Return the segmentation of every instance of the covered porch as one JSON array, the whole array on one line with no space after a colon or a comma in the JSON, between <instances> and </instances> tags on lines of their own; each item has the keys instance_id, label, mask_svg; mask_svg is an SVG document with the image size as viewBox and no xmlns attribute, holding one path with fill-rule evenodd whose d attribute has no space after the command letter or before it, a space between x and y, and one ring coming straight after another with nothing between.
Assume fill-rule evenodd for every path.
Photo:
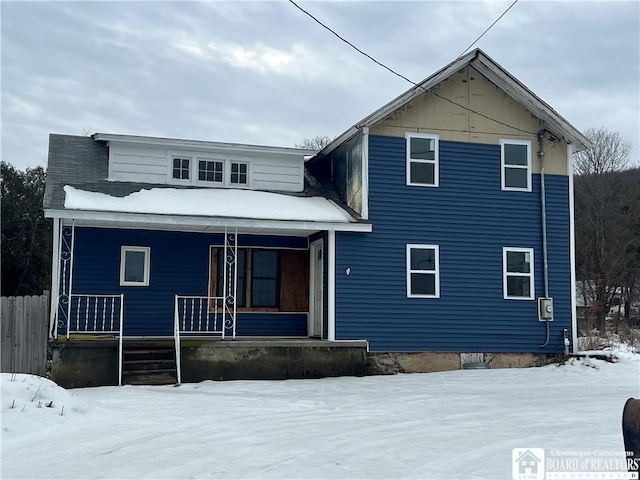
<instances>
[{"instance_id":1,"label":"covered porch","mask_svg":"<svg viewBox=\"0 0 640 480\"><path fill-rule=\"evenodd\" d=\"M53 351L79 352L89 366L98 357L99 371L105 368L116 374L116 385L125 382L127 349L137 348L146 342L173 346L176 383L198 379L262 378L260 371L272 370L274 378L299 378L308 375L338 375L358 368L296 366L298 356L275 354L279 352L318 351L320 344L337 359L343 345L335 343L334 291L335 279L335 230L342 228L363 228L371 225L219 219L182 219L178 225L161 216L145 215L143 224L126 214L118 214L116 218L97 218L78 211L73 218L54 218L54 276L60 280L54 285L50 334ZM214 369L194 367L192 352L200 359L203 352L226 352L225 370L231 374L219 374L219 362ZM254 353L272 351L256 363ZM54 364L64 365L63 356L54 356ZM101 356L115 348L116 365L112 365L111 353ZM283 367L276 358L295 363ZM219 350L232 343L233 350Z\"/></svg>"}]
</instances>

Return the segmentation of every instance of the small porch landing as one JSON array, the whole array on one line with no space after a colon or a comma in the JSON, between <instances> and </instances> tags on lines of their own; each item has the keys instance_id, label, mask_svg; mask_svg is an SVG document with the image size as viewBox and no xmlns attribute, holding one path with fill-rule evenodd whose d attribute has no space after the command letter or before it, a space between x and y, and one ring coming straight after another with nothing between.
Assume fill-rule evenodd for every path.
<instances>
[{"instance_id":1,"label":"small porch landing","mask_svg":"<svg viewBox=\"0 0 640 480\"><path fill-rule=\"evenodd\" d=\"M305 338L238 338L234 340L225 340L206 338L183 338L180 347L182 383L194 383L206 380L277 380L301 378L317 378L337 376L361 376L366 374L367 341L345 341L331 342L324 340ZM50 341L51 377L55 382L66 388L108 385L118 385L118 339L100 337L88 339L60 339ZM150 349L174 347L174 338L123 338L123 348Z\"/></svg>"}]
</instances>

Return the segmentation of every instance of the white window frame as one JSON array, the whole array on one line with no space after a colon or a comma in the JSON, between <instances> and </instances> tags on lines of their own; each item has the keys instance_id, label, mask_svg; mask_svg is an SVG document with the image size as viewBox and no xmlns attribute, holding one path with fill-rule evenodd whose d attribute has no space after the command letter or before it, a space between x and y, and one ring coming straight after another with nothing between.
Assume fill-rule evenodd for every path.
<instances>
[{"instance_id":1,"label":"white window frame","mask_svg":"<svg viewBox=\"0 0 640 480\"><path fill-rule=\"evenodd\" d=\"M241 187L249 187L251 184L251 175L250 162L244 160L230 159L228 161L228 168L227 183L228 185L236 188ZM231 183L232 168L232 164L242 165L246 165L247 169L246 175L247 177L247 183ZM237 174L240 175L240 173Z\"/></svg>"},{"instance_id":2,"label":"white window frame","mask_svg":"<svg viewBox=\"0 0 640 480\"><path fill-rule=\"evenodd\" d=\"M405 136L406 142L406 184L409 186L432 187L439 187L439 135L433 134L406 132ZM417 138L430 139L434 140L434 160L414 159L411 158L411 151L410 146L412 138ZM426 163L434 165L434 184L416 183L411 181L411 163Z\"/></svg>"},{"instance_id":3,"label":"white window frame","mask_svg":"<svg viewBox=\"0 0 640 480\"><path fill-rule=\"evenodd\" d=\"M216 153L202 153L176 150L170 150L167 156L167 184L190 185L232 188L253 188L252 167L253 162L250 158L242 157L228 156ZM223 178L222 182L199 180L198 176L199 172L199 161L211 161L223 163ZM189 159L190 163L189 172L189 179L173 179L173 160L176 158ZM247 184L239 184L231 183L231 163L237 163L247 165Z\"/></svg>"},{"instance_id":4,"label":"white window frame","mask_svg":"<svg viewBox=\"0 0 640 480\"><path fill-rule=\"evenodd\" d=\"M527 140L505 139L500 139L501 165L501 189L505 191L519 191L532 192L532 168L531 141ZM505 163L505 145L523 145L527 146L527 165L509 165ZM526 170L527 174L527 188L505 186L505 174L506 168L521 169Z\"/></svg>"},{"instance_id":5,"label":"white window frame","mask_svg":"<svg viewBox=\"0 0 640 480\"><path fill-rule=\"evenodd\" d=\"M407 298L440 298L439 249L439 245L413 244L406 244L406 278ZM435 270L411 270L411 251L414 249L429 249L435 251ZM413 294L411 291L411 273L422 273L435 274L435 294Z\"/></svg>"},{"instance_id":6,"label":"white window frame","mask_svg":"<svg viewBox=\"0 0 640 480\"><path fill-rule=\"evenodd\" d=\"M193 183L193 171L194 157L190 155L170 154L168 177L171 183L180 184L189 184ZM173 177L173 163L175 159L184 159L189 160L189 179L179 179Z\"/></svg>"},{"instance_id":7,"label":"white window frame","mask_svg":"<svg viewBox=\"0 0 640 480\"><path fill-rule=\"evenodd\" d=\"M535 300L535 275L534 248L510 247L503 247L503 298L506 300ZM507 253L510 252L529 253L530 257L530 273L507 272ZM529 296L522 297L518 296L508 296L507 279L508 276L523 277L528 277L530 281L530 291Z\"/></svg>"},{"instance_id":8,"label":"white window frame","mask_svg":"<svg viewBox=\"0 0 640 480\"><path fill-rule=\"evenodd\" d=\"M140 286L142 287L149 286L150 268L150 247L131 246L123 245L121 248L120 280L120 286ZM127 252L144 252L145 254L144 272L143 276L144 278L142 282L125 281L125 267L126 263L125 260Z\"/></svg>"},{"instance_id":9,"label":"white window frame","mask_svg":"<svg viewBox=\"0 0 640 480\"><path fill-rule=\"evenodd\" d=\"M221 158L210 157L201 157L195 157L195 166L194 183L198 185L208 185L225 186L225 177L227 173L227 169L226 160ZM222 180L219 182L215 181L199 180L199 161L208 162L222 162Z\"/></svg>"}]
</instances>

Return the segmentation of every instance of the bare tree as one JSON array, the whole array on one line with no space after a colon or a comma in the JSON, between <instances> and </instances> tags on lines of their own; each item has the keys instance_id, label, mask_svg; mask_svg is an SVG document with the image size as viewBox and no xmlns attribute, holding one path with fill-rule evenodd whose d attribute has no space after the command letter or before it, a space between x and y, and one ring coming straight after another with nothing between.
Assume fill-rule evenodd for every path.
<instances>
[{"instance_id":1,"label":"bare tree","mask_svg":"<svg viewBox=\"0 0 640 480\"><path fill-rule=\"evenodd\" d=\"M593 144L590 148L576 155L575 168L577 174L575 182L576 244L577 276L583 283L587 322L592 315L599 330L605 329L606 317L616 297L622 295L628 300L632 295L640 274L640 184L638 180L638 169L624 169L630 164L631 144L617 133L601 129L587 129L586 134Z\"/></svg>"},{"instance_id":2,"label":"bare tree","mask_svg":"<svg viewBox=\"0 0 640 480\"><path fill-rule=\"evenodd\" d=\"M318 135L312 138L304 138L300 144L295 144L295 148L303 148L317 151L321 150L326 146L333 140L331 137L324 135Z\"/></svg>"},{"instance_id":3,"label":"bare tree","mask_svg":"<svg viewBox=\"0 0 640 480\"><path fill-rule=\"evenodd\" d=\"M630 163L630 157L632 146L630 142L622 138L618 132L611 132L600 126L600 128L590 128L585 131L585 136L591 141L592 146L576 154L574 161L574 170L577 175L594 174L602 174L624 170Z\"/></svg>"}]
</instances>

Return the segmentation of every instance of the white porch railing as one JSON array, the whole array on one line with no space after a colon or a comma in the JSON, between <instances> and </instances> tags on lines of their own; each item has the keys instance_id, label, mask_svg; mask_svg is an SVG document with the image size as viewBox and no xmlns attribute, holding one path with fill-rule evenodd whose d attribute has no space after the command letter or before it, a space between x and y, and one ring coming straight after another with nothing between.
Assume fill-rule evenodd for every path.
<instances>
[{"instance_id":1,"label":"white porch railing","mask_svg":"<svg viewBox=\"0 0 640 480\"><path fill-rule=\"evenodd\" d=\"M71 334L109 334L118 336L118 371L119 385L122 385L122 369L124 298L124 294L108 295L72 294L61 299L61 303L68 302L65 308L60 309L62 314L66 315L66 321L67 331L66 335L68 339Z\"/></svg>"},{"instance_id":2,"label":"white porch railing","mask_svg":"<svg viewBox=\"0 0 640 480\"><path fill-rule=\"evenodd\" d=\"M231 330L233 338L235 338L235 310L233 306L225 305L225 297L191 296L183 296L175 295L174 336L176 352L177 384L181 384L180 345L182 336L199 336L220 335L221 339L225 338L226 330Z\"/></svg>"}]
</instances>

